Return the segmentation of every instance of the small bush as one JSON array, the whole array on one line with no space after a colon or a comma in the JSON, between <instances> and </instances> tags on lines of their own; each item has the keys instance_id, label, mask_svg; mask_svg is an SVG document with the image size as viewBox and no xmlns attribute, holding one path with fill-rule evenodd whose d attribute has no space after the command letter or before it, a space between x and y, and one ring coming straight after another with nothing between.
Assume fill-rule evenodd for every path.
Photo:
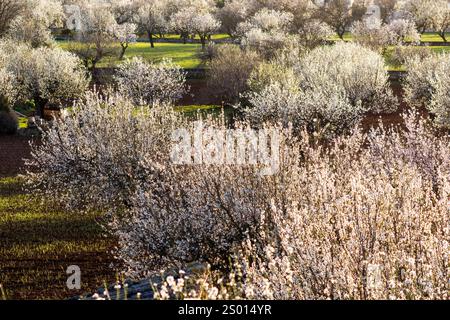
<instances>
[{"instance_id":1,"label":"small bush","mask_svg":"<svg viewBox=\"0 0 450 320\"><path fill-rule=\"evenodd\" d=\"M435 116L435 124L446 129L450 129L450 101L449 97L450 87L450 56L446 54L443 55L433 55L425 59L421 59L416 57L407 61L408 74L404 83L406 101L411 105L419 107L425 106L431 114Z\"/></svg>"},{"instance_id":2,"label":"small bush","mask_svg":"<svg viewBox=\"0 0 450 320\"><path fill-rule=\"evenodd\" d=\"M239 100L240 94L244 93L248 88L247 82L253 70L257 67L261 60L258 54L249 50L243 50L234 45L224 45L216 49L216 53L210 65L208 77L208 86L214 94L226 100L226 102L233 103L237 102Z\"/></svg>"},{"instance_id":3,"label":"small bush","mask_svg":"<svg viewBox=\"0 0 450 320\"><path fill-rule=\"evenodd\" d=\"M17 132L18 126L18 119L14 112L10 111L2 111L0 108L0 134L14 134Z\"/></svg>"}]
</instances>

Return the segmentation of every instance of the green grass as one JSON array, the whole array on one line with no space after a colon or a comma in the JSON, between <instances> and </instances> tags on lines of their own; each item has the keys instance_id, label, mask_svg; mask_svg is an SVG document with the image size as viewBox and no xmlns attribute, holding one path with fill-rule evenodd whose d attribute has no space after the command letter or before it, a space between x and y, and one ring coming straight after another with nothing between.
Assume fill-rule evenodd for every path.
<instances>
[{"instance_id":1,"label":"green grass","mask_svg":"<svg viewBox=\"0 0 450 320\"><path fill-rule=\"evenodd\" d=\"M18 178L2 178L0 182L0 282L6 290L7 299L58 299L71 297L88 292L93 292L106 279L114 279L114 274L108 267L112 260L108 251L113 247L113 242L102 234L102 230L97 223L98 215L92 214L69 213L55 205L43 202L35 196L22 191L22 181ZM66 270L71 264L80 266L82 273L82 288L81 292L69 291L66 287Z\"/></svg>"},{"instance_id":2,"label":"green grass","mask_svg":"<svg viewBox=\"0 0 450 320\"><path fill-rule=\"evenodd\" d=\"M200 56L201 52L201 44L162 43L155 43L155 48L151 48L149 43L145 42L138 42L130 45L126 53L125 58L130 58L138 56L142 57L150 62L159 62L164 58L168 58L181 67L187 69L198 68L202 65L202 61ZM120 63L119 57L110 57L104 59L99 63L98 67L109 67L114 66ZM70 49L70 42L64 41L57 42L60 47L66 50Z\"/></svg>"}]
</instances>

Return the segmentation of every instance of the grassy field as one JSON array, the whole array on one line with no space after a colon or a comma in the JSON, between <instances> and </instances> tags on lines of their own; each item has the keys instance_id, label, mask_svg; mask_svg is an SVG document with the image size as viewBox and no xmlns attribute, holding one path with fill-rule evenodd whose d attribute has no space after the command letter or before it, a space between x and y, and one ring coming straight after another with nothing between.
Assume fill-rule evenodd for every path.
<instances>
[{"instance_id":1,"label":"grassy field","mask_svg":"<svg viewBox=\"0 0 450 320\"><path fill-rule=\"evenodd\" d=\"M42 203L35 197L22 191L22 181L18 178L0 178L0 283L4 286L7 299L54 299L67 298L95 290L105 280L111 281L116 276L109 266L112 261L109 252L113 246L113 241L103 236L102 230L97 223L98 216L91 214L84 215L69 213L54 205ZM82 288L80 292L68 290L66 286L67 277L66 270L71 264L80 266L82 274Z\"/></svg>"},{"instance_id":2,"label":"grassy field","mask_svg":"<svg viewBox=\"0 0 450 320\"><path fill-rule=\"evenodd\" d=\"M197 68L201 67L202 61L200 56L201 52L201 44L162 43L155 43L155 48L151 48L149 43L145 42L138 42L130 45L126 53L126 58L131 58L137 56L144 57L147 61L158 62L165 58L169 58L181 67L186 69ZM99 63L98 67L107 67L116 65L120 62L118 57L110 57L104 59ZM69 50L70 46L70 42L64 41L59 41L58 43L61 48Z\"/></svg>"},{"instance_id":3,"label":"grassy field","mask_svg":"<svg viewBox=\"0 0 450 320\"><path fill-rule=\"evenodd\" d=\"M223 40L230 39L230 36L227 34L215 34L210 38L213 40ZM180 35L174 34L166 34L168 35L164 35L162 39L175 40L181 39ZM143 42L148 41L148 38L144 37L142 37L138 39L140 40L138 41ZM200 40L199 36L197 34L195 37L195 40Z\"/></svg>"}]
</instances>

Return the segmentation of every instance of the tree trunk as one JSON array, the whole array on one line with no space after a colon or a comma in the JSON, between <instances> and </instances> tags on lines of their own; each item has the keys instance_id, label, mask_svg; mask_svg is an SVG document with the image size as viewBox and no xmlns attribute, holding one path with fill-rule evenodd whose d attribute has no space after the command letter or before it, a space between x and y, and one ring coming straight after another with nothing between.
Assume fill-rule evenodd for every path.
<instances>
[{"instance_id":1,"label":"tree trunk","mask_svg":"<svg viewBox=\"0 0 450 320\"><path fill-rule=\"evenodd\" d=\"M149 32L148 34L151 48L155 48L153 34Z\"/></svg>"},{"instance_id":2,"label":"tree trunk","mask_svg":"<svg viewBox=\"0 0 450 320\"><path fill-rule=\"evenodd\" d=\"M446 34L445 30L444 32L439 32L439 36L440 36L446 44L447 41Z\"/></svg>"},{"instance_id":3,"label":"tree trunk","mask_svg":"<svg viewBox=\"0 0 450 320\"><path fill-rule=\"evenodd\" d=\"M121 44L121 51L119 59L122 60L124 59L125 53L128 47L128 45L126 44Z\"/></svg>"}]
</instances>

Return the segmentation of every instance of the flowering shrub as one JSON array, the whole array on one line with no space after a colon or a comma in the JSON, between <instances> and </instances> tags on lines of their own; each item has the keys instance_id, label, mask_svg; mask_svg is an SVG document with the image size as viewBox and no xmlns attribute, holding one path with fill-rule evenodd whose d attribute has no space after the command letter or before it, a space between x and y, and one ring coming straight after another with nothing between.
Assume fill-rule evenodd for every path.
<instances>
[{"instance_id":1,"label":"flowering shrub","mask_svg":"<svg viewBox=\"0 0 450 320\"><path fill-rule=\"evenodd\" d=\"M174 102L182 97L186 92L186 75L179 66L175 65L169 60L163 60L160 64L148 63L141 58L134 58L119 66L115 78L117 85L118 91L124 95L129 97L135 104L142 105L153 105L161 103L167 103Z\"/></svg>"},{"instance_id":2,"label":"flowering shrub","mask_svg":"<svg viewBox=\"0 0 450 320\"><path fill-rule=\"evenodd\" d=\"M0 99L3 99L3 104L7 104L8 106L12 105L17 97L17 93L16 90L17 86L15 84L16 79L15 79L14 75L1 66L1 61L0 64Z\"/></svg>"},{"instance_id":3,"label":"flowering shrub","mask_svg":"<svg viewBox=\"0 0 450 320\"><path fill-rule=\"evenodd\" d=\"M68 103L82 95L89 85L89 78L85 69L82 65L80 60L74 55L59 48L52 48L42 47L34 49L25 44L16 44L10 41L1 41L5 47L3 60L0 65L3 64L5 72L9 74L13 82L14 90L9 92L16 97L10 97L11 101L32 99L36 104L38 116L42 116L44 108L49 104L58 105L62 103Z\"/></svg>"},{"instance_id":4,"label":"flowering shrub","mask_svg":"<svg viewBox=\"0 0 450 320\"><path fill-rule=\"evenodd\" d=\"M154 108L137 108L128 100L116 94L109 94L103 97L95 93L89 93L74 106L72 111L61 119L56 119L54 127L44 132L41 145L33 147L33 158L27 165L34 170L30 174L30 183L40 191L59 198L69 208L94 208L100 210L117 209L117 215L130 205L130 200L138 183L145 177L139 165L143 158L157 160L162 154L169 154L167 142L170 138L171 126L176 126L178 117L168 108L155 106Z\"/></svg>"},{"instance_id":5,"label":"flowering shrub","mask_svg":"<svg viewBox=\"0 0 450 320\"><path fill-rule=\"evenodd\" d=\"M405 89L406 100L413 105L425 105L432 114L436 117L435 121L437 125L446 128L450 128L450 106L449 102L450 82L450 61L448 55L433 55L424 59L414 58L407 61L408 74L406 78L404 87Z\"/></svg>"},{"instance_id":6,"label":"flowering shrub","mask_svg":"<svg viewBox=\"0 0 450 320\"><path fill-rule=\"evenodd\" d=\"M412 20L402 19L396 19L387 24L390 30L394 36L394 39L397 44L403 44L407 41L414 43L419 43L421 39L421 35L419 33L415 24Z\"/></svg>"},{"instance_id":7,"label":"flowering shrub","mask_svg":"<svg viewBox=\"0 0 450 320\"><path fill-rule=\"evenodd\" d=\"M327 151L310 144L308 134L304 135L295 149L291 149L289 166L285 166L276 180L282 182L278 187L273 181L274 193L265 201L268 207L262 214L259 237L267 244L259 249L252 240L242 245L234 271L216 280L199 279L194 290L188 290L190 297L213 298L218 296L223 299L240 297L254 299L448 299L447 283L449 270L449 230L448 225L450 181L449 138L435 136L423 120L416 120L413 113L405 117L407 131L402 133L392 129L382 128L367 134L356 132L351 136L334 140ZM159 294L163 296L183 290L173 278L163 284Z\"/></svg>"},{"instance_id":8,"label":"flowering shrub","mask_svg":"<svg viewBox=\"0 0 450 320\"><path fill-rule=\"evenodd\" d=\"M383 57L377 53L355 44L337 44L337 46L318 48L299 58L292 68L293 72L284 71L279 60L275 60L272 70L280 70L277 74L284 80L280 81L272 80L268 77L253 76L252 81L252 87L259 89L249 94L249 100L252 107L245 112L247 116L253 123L262 123L266 121L275 119L287 125L290 121L297 127L307 125L311 129L315 129L319 125L331 132L343 132L354 126L366 112L385 112L395 111L397 107L397 102L389 86L388 75L385 69ZM262 85L257 82L258 78L264 81Z\"/></svg>"},{"instance_id":9,"label":"flowering shrub","mask_svg":"<svg viewBox=\"0 0 450 320\"><path fill-rule=\"evenodd\" d=\"M64 17L63 7L61 1L49 0L28 0L26 1L17 1L22 7L20 13L11 21L8 32L8 37L17 42L24 42L35 48L42 46L52 46L54 40L50 28L57 26L61 26L61 23ZM2 8L3 10L7 10L7 8Z\"/></svg>"}]
</instances>

